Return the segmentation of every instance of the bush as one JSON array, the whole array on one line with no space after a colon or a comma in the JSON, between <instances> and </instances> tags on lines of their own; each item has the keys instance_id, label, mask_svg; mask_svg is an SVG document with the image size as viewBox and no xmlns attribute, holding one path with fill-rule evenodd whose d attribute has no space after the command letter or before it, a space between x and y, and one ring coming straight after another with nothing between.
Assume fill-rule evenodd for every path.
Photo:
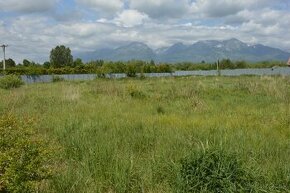
<instances>
[{"instance_id":1,"label":"bush","mask_svg":"<svg viewBox=\"0 0 290 193\"><path fill-rule=\"evenodd\" d=\"M133 64L129 64L125 67L127 67L126 72L127 77L136 77L137 75L137 66Z\"/></svg>"},{"instance_id":2,"label":"bush","mask_svg":"<svg viewBox=\"0 0 290 193\"><path fill-rule=\"evenodd\" d=\"M7 75L0 78L0 88L5 89L17 88L24 84L20 77L15 75Z\"/></svg>"},{"instance_id":3,"label":"bush","mask_svg":"<svg viewBox=\"0 0 290 193\"><path fill-rule=\"evenodd\" d=\"M106 73L104 69L105 68L99 67L101 68L97 68L96 72L97 76L97 78L106 78Z\"/></svg>"},{"instance_id":4,"label":"bush","mask_svg":"<svg viewBox=\"0 0 290 193\"><path fill-rule=\"evenodd\" d=\"M236 156L237 155L227 153L221 150L208 149L206 150L197 152L181 161L181 188L182 192L252 192L253 190L254 180L253 175L251 175L241 162Z\"/></svg>"},{"instance_id":5,"label":"bush","mask_svg":"<svg viewBox=\"0 0 290 193\"><path fill-rule=\"evenodd\" d=\"M48 163L52 163L50 158L52 154L49 147L48 142L43 139L43 137L39 136L32 127L33 120L18 121L15 117L8 115L0 117L0 192L11 192L15 193L22 192L40 192L40 187L45 185L44 180L50 178L52 173L52 167Z\"/></svg>"},{"instance_id":6,"label":"bush","mask_svg":"<svg viewBox=\"0 0 290 193\"><path fill-rule=\"evenodd\" d=\"M147 96L145 94L134 85L130 85L127 89L128 89L129 94L132 98L139 99L143 99Z\"/></svg>"},{"instance_id":7,"label":"bush","mask_svg":"<svg viewBox=\"0 0 290 193\"><path fill-rule=\"evenodd\" d=\"M59 76L53 76L52 79L53 82L61 82L65 80L63 77Z\"/></svg>"}]
</instances>

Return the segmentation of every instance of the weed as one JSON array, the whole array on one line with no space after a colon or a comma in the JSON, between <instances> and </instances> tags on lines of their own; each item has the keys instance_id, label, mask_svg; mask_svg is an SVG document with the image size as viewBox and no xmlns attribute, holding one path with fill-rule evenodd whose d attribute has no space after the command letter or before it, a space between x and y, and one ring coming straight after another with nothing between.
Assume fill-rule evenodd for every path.
<instances>
[{"instance_id":1,"label":"weed","mask_svg":"<svg viewBox=\"0 0 290 193\"><path fill-rule=\"evenodd\" d=\"M158 106L157 109L157 113L160 114L165 114L165 110L162 106Z\"/></svg>"},{"instance_id":2,"label":"weed","mask_svg":"<svg viewBox=\"0 0 290 193\"><path fill-rule=\"evenodd\" d=\"M254 183L254 178L252 174L246 169L244 165L235 154L231 154L226 152L222 150L210 149L206 149L205 151L201 151L197 152L186 158L181 161L182 167L180 173L182 179L181 183L181 187L182 191L187 193L192 192L252 192Z\"/></svg>"},{"instance_id":3,"label":"weed","mask_svg":"<svg viewBox=\"0 0 290 193\"><path fill-rule=\"evenodd\" d=\"M24 84L24 83L19 76L13 75L7 75L3 77L0 77L0 88L5 89L17 88Z\"/></svg>"},{"instance_id":4,"label":"weed","mask_svg":"<svg viewBox=\"0 0 290 193\"><path fill-rule=\"evenodd\" d=\"M129 94L132 98L141 99L145 98L145 94L136 87L136 85L130 85L129 87L128 85L128 90Z\"/></svg>"}]
</instances>

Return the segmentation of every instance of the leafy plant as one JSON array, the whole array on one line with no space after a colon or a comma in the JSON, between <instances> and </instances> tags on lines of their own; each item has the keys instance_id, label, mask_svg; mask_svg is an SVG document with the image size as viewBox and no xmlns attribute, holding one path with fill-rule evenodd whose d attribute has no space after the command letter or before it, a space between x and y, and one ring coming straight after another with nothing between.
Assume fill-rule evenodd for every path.
<instances>
[{"instance_id":1,"label":"leafy plant","mask_svg":"<svg viewBox=\"0 0 290 193\"><path fill-rule=\"evenodd\" d=\"M129 95L133 98L138 99L142 99L146 97L145 93L140 90L135 86L137 85L129 85L127 89L128 89Z\"/></svg>"},{"instance_id":2,"label":"leafy plant","mask_svg":"<svg viewBox=\"0 0 290 193\"><path fill-rule=\"evenodd\" d=\"M65 80L63 77L59 76L53 76L52 81L55 82L60 82Z\"/></svg>"},{"instance_id":3,"label":"leafy plant","mask_svg":"<svg viewBox=\"0 0 290 193\"><path fill-rule=\"evenodd\" d=\"M131 64L131 63L127 65L126 73L127 77L136 77L137 75L137 66L133 64Z\"/></svg>"},{"instance_id":4,"label":"leafy plant","mask_svg":"<svg viewBox=\"0 0 290 193\"><path fill-rule=\"evenodd\" d=\"M0 78L0 88L5 89L17 88L24 84L20 77L15 75L7 75Z\"/></svg>"},{"instance_id":5,"label":"leafy plant","mask_svg":"<svg viewBox=\"0 0 290 193\"><path fill-rule=\"evenodd\" d=\"M50 146L46 140L36 133L32 126L33 122L32 120L19 121L14 116L8 115L0 117L0 192L11 192L15 193L22 192L33 192L39 190L45 179L49 179L52 175L52 171L51 160L52 156Z\"/></svg>"}]
</instances>

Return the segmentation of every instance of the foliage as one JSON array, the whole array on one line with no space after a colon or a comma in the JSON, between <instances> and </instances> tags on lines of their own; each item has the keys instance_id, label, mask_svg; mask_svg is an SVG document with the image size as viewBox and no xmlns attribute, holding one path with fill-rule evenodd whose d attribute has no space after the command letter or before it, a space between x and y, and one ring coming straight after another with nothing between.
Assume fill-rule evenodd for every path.
<instances>
[{"instance_id":1,"label":"foliage","mask_svg":"<svg viewBox=\"0 0 290 193\"><path fill-rule=\"evenodd\" d=\"M6 59L5 62L6 69L9 68L17 66L16 65L15 61L13 59L9 58L10 59ZM0 61L0 67L2 70L3 66L3 61Z\"/></svg>"},{"instance_id":2,"label":"foliage","mask_svg":"<svg viewBox=\"0 0 290 193\"><path fill-rule=\"evenodd\" d=\"M139 74L150 73L170 73L176 71L208 70L217 70L217 63L207 63L203 61L200 63L196 63L186 62L173 64L159 63L156 64L154 61L147 62L143 61L135 60L125 62L123 61L106 61L100 60L92 61L85 63L80 59L78 57L72 64L66 65L53 65L49 62L46 62L42 65L27 60L23 60L23 64L12 67L7 68L5 73L9 74L26 75L60 74L96 74L100 77L105 77L106 74L117 73L126 73L130 77L136 77L139 72ZM231 69L254 68L270 68L276 66L285 66L285 63L281 62L269 61L255 63L251 63L243 61L232 61L229 59L224 59L220 61L220 69ZM2 71L0 68L0 72Z\"/></svg>"},{"instance_id":3,"label":"foliage","mask_svg":"<svg viewBox=\"0 0 290 193\"><path fill-rule=\"evenodd\" d=\"M175 70L182 71L201 70L215 70L216 68L216 64L212 64L204 63L197 64L189 62L182 62L184 63L179 63L175 64L173 69Z\"/></svg>"},{"instance_id":4,"label":"foliage","mask_svg":"<svg viewBox=\"0 0 290 193\"><path fill-rule=\"evenodd\" d=\"M220 61L219 65L220 69L231 69L235 68L234 65L234 63L229 59L224 59Z\"/></svg>"},{"instance_id":5,"label":"foliage","mask_svg":"<svg viewBox=\"0 0 290 193\"><path fill-rule=\"evenodd\" d=\"M132 98L141 99L145 98L146 96L145 94L136 87L136 85L129 85L127 89L129 93L129 94Z\"/></svg>"},{"instance_id":6,"label":"foliage","mask_svg":"<svg viewBox=\"0 0 290 193\"><path fill-rule=\"evenodd\" d=\"M240 69L248 68L247 67L247 63L244 61L236 61L235 66L235 68Z\"/></svg>"},{"instance_id":7,"label":"foliage","mask_svg":"<svg viewBox=\"0 0 290 193\"><path fill-rule=\"evenodd\" d=\"M206 149L203 151L198 151L184 159L181 162L182 165L180 173L181 177L181 186L182 192L188 193L193 192L252 192L255 181L253 176L235 154L231 154L223 150L215 149Z\"/></svg>"},{"instance_id":8,"label":"foliage","mask_svg":"<svg viewBox=\"0 0 290 193\"><path fill-rule=\"evenodd\" d=\"M43 67L47 69L51 66L50 62L47 61L43 63Z\"/></svg>"},{"instance_id":9,"label":"foliage","mask_svg":"<svg viewBox=\"0 0 290 193\"><path fill-rule=\"evenodd\" d=\"M22 63L24 67L25 66L27 67L31 65L31 62L29 60L25 59L24 59Z\"/></svg>"},{"instance_id":10,"label":"foliage","mask_svg":"<svg viewBox=\"0 0 290 193\"><path fill-rule=\"evenodd\" d=\"M51 50L50 55L50 62L53 67L57 67L72 66L73 64L73 55L72 57L70 48L63 46L65 45L60 45Z\"/></svg>"},{"instance_id":11,"label":"foliage","mask_svg":"<svg viewBox=\"0 0 290 193\"><path fill-rule=\"evenodd\" d=\"M16 75L6 75L2 77L0 77L0 88L5 89L17 88L24 84L20 77Z\"/></svg>"},{"instance_id":12,"label":"foliage","mask_svg":"<svg viewBox=\"0 0 290 193\"><path fill-rule=\"evenodd\" d=\"M171 73L173 71L169 64L161 64L157 66L157 73Z\"/></svg>"},{"instance_id":13,"label":"foliage","mask_svg":"<svg viewBox=\"0 0 290 193\"><path fill-rule=\"evenodd\" d=\"M136 77L137 75L137 66L132 64L128 64L126 69L126 73L127 77Z\"/></svg>"},{"instance_id":14,"label":"foliage","mask_svg":"<svg viewBox=\"0 0 290 193\"><path fill-rule=\"evenodd\" d=\"M83 65L83 63L82 59L78 58L73 62L73 66L76 67L74 66L79 66Z\"/></svg>"},{"instance_id":15,"label":"foliage","mask_svg":"<svg viewBox=\"0 0 290 193\"><path fill-rule=\"evenodd\" d=\"M55 82L60 82L65 80L63 77L59 76L53 76L52 81Z\"/></svg>"},{"instance_id":16,"label":"foliage","mask_svg":"<svg viewBox=\"0 0 290 193\"><path fill-rule=\"evenodd\" d=\"M51 154L48 143L43 137L37 134L33 128L33 120L29 119L19 120L15 117L11 115L5 115L0 117L0 192L22 193L29 192L38 192L44 184L44 180L48 179L52 176L51 159Z\"/></svg>"},{"instance_id":17,"label":"foliage","mask_svg":"<svg viewBox=\"0 0 290 193\"><path fill-rule=\"evenodd\" d=\"M285 63L280 61L275 61L255 62L247 62L242 60L240 61L233 61L229 59L221 59L223 60L219 61L220 66L218 67L221 69L235 69L254 68L270 68L274 66L276 66L285 67ZM200 63L196 63L186 62L174 64L172 64L172 68L175 70L189 71L192 70L216 70L217 68L217 63L206 63L203 61Z\"/></svg>"}]
</instances>

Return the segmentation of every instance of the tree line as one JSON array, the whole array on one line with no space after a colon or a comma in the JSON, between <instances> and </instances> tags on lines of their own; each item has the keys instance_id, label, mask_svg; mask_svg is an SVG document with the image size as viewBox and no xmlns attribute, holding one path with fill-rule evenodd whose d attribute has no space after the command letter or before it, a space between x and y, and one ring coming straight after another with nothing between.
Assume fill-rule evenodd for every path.
<instances>
[{"instance_id":1,"label":"tree line","mask_svg":"<svg viewBox=\"0 0 290 193\"><path fill-rule=\"evenodd\" d=\"M52 49L50 53L50 60L41 64L25 59L21 63L16 65L15 61L10 58L6 60L6 69L5 73L10 74L42 75L45 74L89 74L96 73L101 76L105 76L105 74L116 73L126 73L130 77L134 77L138 73L170 73L176 71L205 70L213 70L217 69L217 63L206 63L204 60L199 63L188 62L184 62L172 64L166 63L155 63L153 60L149 61L134 60L128 61L112 61L96 60L84 63L80 58L74 60L69 47L61 45ZM250 63L243 61L232 61L229 59L223 59L219 61L219 69L231 69L254 68L264 68L276 66L282 66L286 64L280 62L272 62L268 61L256 63ZM3 63L1 60L0 64L0 68L3 69Z\"/></svg>"}]
</instances>

